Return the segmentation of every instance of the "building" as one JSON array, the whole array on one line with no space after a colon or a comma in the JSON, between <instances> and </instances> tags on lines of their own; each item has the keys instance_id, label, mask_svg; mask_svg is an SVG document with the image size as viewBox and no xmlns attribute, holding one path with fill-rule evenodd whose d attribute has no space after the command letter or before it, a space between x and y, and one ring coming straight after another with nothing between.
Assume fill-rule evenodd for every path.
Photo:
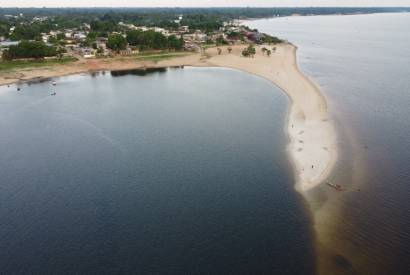
<instances>
[{"instance_id":1,"label":"building","mask_svg":"<svg viewBox=\"0 0 410 275\"><path fill-rule=\"evenodd\" d=\"M264 38L264 34L257 32L248 32L247 31L246 36L250 41L254 42L258 42L260 41Z\"/></svg>"},{"instance_id":2,"label":"building","mask_svg":"<svg viewBox=\"0 0 410 275\"><path fill-rule=\"evenodd\" d=\"M43 33L41 34L42 38L42 41L45 43L47 43L50 37L50 35L48 34Z\"/></svg>"},{"instance_id":3,"label":"building","mask_svg":"<svg viewBox=\"0 0 410 275\"><path fill-rule=\"evenodd\" d=\"M201 51L201 47L197 44L191 41L185 40L184 46L184 50L190 51L199 52Z\"/></svg>"},{"instance_id":4,"label":"building","mask_svg":"<svg viewBox=\"0 0 410 275\"><path fill-rule=\"evenodd\" d=\"M189 32L189 26L180 26L179 29L180 34L181 33L185 33Z\"/></svg>"},{"instance_id":5,"label":"building","mask_svg":"<svg viewBox=\"0 0 410 275\"><path fill-rule=\"evenodd\" d=\"M19 41L4 41L0 42L0 47L7 48L14 45L18 45L19 43Z\"/></svg>"},{"instance_id":6,"label":"building","mask_svg":"<svg viewBox=\"0 0 410 275\"><path fill-rule=\"evenodd\" d=\"M79 48L79 51L80 55L81 55L85 58L95 58L96 56L96 50L91 48L86 47L84 48Z\"/></svg>"},{"instance_id":7,"label":"building","mask_svg":"<svg viewBox=\"0 0 410 275\"><path fill-rule=\"evenodd\" d=\"M85 33L81 32L73 34L73 38L78 41L85 40L87 36L86 35Z\"/></svg>"},{"instance_id":8,"label":"building","mask_svg":"<svg viewBox=\"0 0 410 275\"><path fill-rule=\"evenodd\" d=\"M97 48L107 49L107 46L108 38L102 37L97 37L96 40L96 44Z\"/></svg>"}]
</instances>

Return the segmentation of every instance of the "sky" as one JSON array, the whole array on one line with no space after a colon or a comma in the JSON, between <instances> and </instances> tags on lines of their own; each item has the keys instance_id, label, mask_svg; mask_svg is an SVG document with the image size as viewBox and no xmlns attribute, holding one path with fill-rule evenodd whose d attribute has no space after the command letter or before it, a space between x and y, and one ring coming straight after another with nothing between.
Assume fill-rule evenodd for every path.
<instances>
[{"instance_id":1,"label":"sky","mask_svg":"<svg viewBox=\"0 0 410 275\"><path fill-rule=\"evenodd\" d=\"M301 7L312 6L342 6L363 7L386 6L410 6L410 0L0 0L0 7L233 7L237 6L244 7L292 7L297 6Z\"/></svg>"}]
</instances>

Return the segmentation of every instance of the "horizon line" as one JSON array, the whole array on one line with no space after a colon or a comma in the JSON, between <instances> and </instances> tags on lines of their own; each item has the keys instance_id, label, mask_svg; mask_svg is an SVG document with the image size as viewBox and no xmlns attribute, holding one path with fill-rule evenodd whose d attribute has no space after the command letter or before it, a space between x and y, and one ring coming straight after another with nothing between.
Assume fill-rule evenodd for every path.
<instances>
[{"instance_id":1,"label":"horizon line","mask_svg":"<svg viewBox=\"0 0 410 275\"><path fill-rule=\"evenodd\" d=\"M39 7L37 6L24 6L4 7L0 7L0 9L21 8L36 8L40 9L47 8L154 8L152 9L159 8L359 8L357 9L364 8L410 8L410 5L406 6L208 6L210 7L202 6L162 6L146 6L148 7L142 6L60 6L62 7L46 6Z\"/></svg>"}]
</instances>

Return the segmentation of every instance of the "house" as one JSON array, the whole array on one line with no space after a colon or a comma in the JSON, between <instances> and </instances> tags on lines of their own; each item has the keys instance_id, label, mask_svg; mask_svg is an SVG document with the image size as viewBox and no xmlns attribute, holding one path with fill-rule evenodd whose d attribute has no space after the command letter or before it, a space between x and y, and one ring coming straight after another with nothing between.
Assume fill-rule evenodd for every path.
<instances>
[{"instance_id":1,"label":"house","mask_svg":"<svg viewBox=\"0 0 410 275\"><path fill-rule=\"evenodd\" d=\"M94 58L96 55L96 50L92 48L86 47L83 48L78 46L76 47L75 47L79 54L85 58Z\"/></svg>"},{"instance_id":2,"label":"house","mask_svg":"<svg viewBox=\"0 0 410 275\"><path fill-rule=\"evenodd\" d=\"M257 32L248 32L247 31L246 36L250 41L254 42L258 42L263 39L265 35L261 33Z\"/></svg>"},{"instance_id":3,"label":"house","mask_svg":"<svg viewBox=\"0 0 410 275\"><path fill-rule=\"evenodd\" d=\"M96 44L97 48L102 48L103 50L107 49L107 44L106 46L108 39L109 38L101 37L97 37L96 40Z\"/></svg>"},{"instance_id":4,"label":"house","mask_svg":"<svg viewBox=\"0 0 410 275\"><path fill-rule=\"evenodd\" d=\"M74 39L78 41L85 40L87 36L86 35L85 33L79 32L80 33L75 33L73 36Z\"/></svg>"},{"instance_id":5,"label":"house","mask_svg":"<svg viewBox=\"0 0 410 275\"><path fill-rule=\"evenodd\" d=\"M33 18L32 21L33 22L42 22L47 20L48 18L47 16L39 17L37 16Z\"/></svg>"},{"instance_id":6,"label":"house","mask_svg":"<svg viewBox=\"0 0 410 275\"><path fill-rule=\"evenodd\" d=\"M18 41L1 41L0 44L0 59L2 55L4 50L8 49L11 46L16 45L20 42Z\"/></svg>"},{"instance_id":7,"label":"house","mask_svg":"<svg viewBox=\"0 0 410 275\"><path fill-rule=\"evenodd\" d=\"M184 50L198 52L202 51L201 50L201 48L198 44L194 43L191 41L186 40L184 44Z\"/></svg>"},{"instance_id":8,"label":"house","mask_svg":"<svg viewBox=\"0 0 410 275\"><path fill-rule=\"evenodd\" d=\"M180 26L179 29L180 34L181 33L185 33L189 32L189 26Z\"/></svg>"},{"instance_id":9,"label":"house","mask_svg":"<svg viewBox=\"0 0 410 275\"><path fill-rule=\"evenodd\" d=\"M152 29L156 32L163 34L163 35L168 36L169 34L168 30L167 30L163 28L155 27Z\"/></svg>"},{"instance_id":10,"label":"house","mask_svg":"<svg viewBox=\"0 0 410 275\"><path fill-rule=\"evenodd\" d=\"M50 35L48 34L43 33L41 34L42 38L42 41L45 43L47 43L49 39Z\"/></svg>"},{"instance_id":11,"label":"house","mask_svg":"<svg viewBox=\"0 0 410 275\"><path fill-rule=\"evenodd\" d=\"M139 30L144 31L144 32L149 30L150 29L144 26L138 26L134 28L137 30Z\"/></svg>"},{"instance_id":12,"label":"house","mask_svg":"<svg viewBox=\"0 0 410 275\"><path fill-rule=\"evenodd\" d=\"M207 38L207 35L200 30L196 30L194 33L193 38L195 41L201 42L205 42Z\"/></svg>"}]
</instances>

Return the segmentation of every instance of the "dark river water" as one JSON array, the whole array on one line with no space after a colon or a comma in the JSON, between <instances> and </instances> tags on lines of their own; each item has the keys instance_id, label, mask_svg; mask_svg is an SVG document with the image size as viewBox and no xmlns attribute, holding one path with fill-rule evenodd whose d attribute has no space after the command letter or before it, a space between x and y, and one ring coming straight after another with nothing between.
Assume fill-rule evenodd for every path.
<instances>
[{"instance_id":1,"label":"dark river water","mask_svg":"<svg viewBox=\"0 0 410 275\"><path fill-rule=\"evenodd\" d=\"M144 73L139 72L68 76L56 79L58 86L52 87L49 81L20 85L20 92L15 85L0 87L0 271L5 274L23 273L28 274L107 274L131 273L136 274L211 274L313 274L315 268L311 223L303 199L294 191L292 171L285 150L287 139L284 130L288 102L283 93L266 80L233 70L213 68L174 68Z\"/></svg>"},{"instance_id":2,"label":"dark river water","mask_svg":"<svg viewBox=\"0 0 410 275\"><path fill-rule=\"evenodd\" d=\"M260 20L245 23L251 27L287 39L299 47L298 56L302 69L319 83L329 102L329 108L333 116L339 132L340 159L334 173L334 179L347 188L345 193L329 196L330 205L326 215L321 215L320 221L324 223L333 219L329 227L334 228L333 232L325 231L327 246L345 259L340 261L348 273L361 274L409 274L410 266L410 83L410 13L343 16L330 16L296 17Z\"/></svg>"}]
</instances>

